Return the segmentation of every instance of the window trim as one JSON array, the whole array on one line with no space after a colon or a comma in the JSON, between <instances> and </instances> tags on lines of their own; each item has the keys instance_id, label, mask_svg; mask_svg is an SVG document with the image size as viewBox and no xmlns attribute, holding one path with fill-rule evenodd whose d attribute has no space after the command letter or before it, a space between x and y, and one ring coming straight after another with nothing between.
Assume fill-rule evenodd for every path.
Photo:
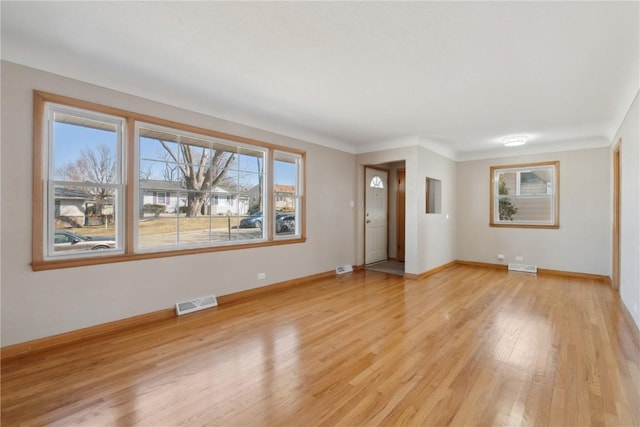
<instances>
[{"instance_id":1,"label":"window trim","mask_svg":"<svg viewBox=\"0 0 640 427\"><path fill-rule=\"evenodd\" d=\"M268 198L270 204L269 209L272 213L273 219L277 218L277 202L278 197L287 197L275 191L275 176L273 168L275 164L279 159L277 154L281 153L287 156L296 158L297 172L296 180L300 184L295 186L295 212L303 212L304 191L305 187L303 184L304 180L305 162L304 155L299 153L277 149L270 152L273 157L269 163L270 167L270 175L274 179L269 179L267 187L270 197ZM276 231L276 220L270 220L270 227L274 241L290 239L289 235L278 235ZM296 221L293 237L294 238L304 235L303 228L305 221Z\"/></svg>"},{"instance_id":2,"label":"window trim","mask_svg":"<svg viewBox=\"0 0 640 427\"><path fill-rule=\"evenodd\" d=\"M45 135L53 135L55 125L50 121L55 113L67 114L90 119L98 118L100 121L112 123L116 128L117 142L115 148L116 166L115 183L97 183L96 187L110 188L121 194L116 197L114 201L116 208L114 212L115 222L115 240L120 243L116 248L88 254L85 255L90 258L104 256L102 252L117 254L124 254L124 234L122 224L124 217L123 205L124 197L124 155L125 125L126 121L124 118L96 111L89 111L85 109L80 109L70 105L53 103L55 107L51 110L47 110L46 102L43 108L43 126L46 130ZM52 173L54 169L54 163L52 141L48 138L42 141L43 152L46 158L42 163L48 174L43 174L46 182L43 186L44 191L41 197L42 205L43 226L45 230L54 228L55 220L50 214L56 212L55 197L52 197L57 186L76 185L87 188L87 182L75 182L58 179ZM54 239L48 238L51 236L43 236L43 259L47 261L77 258L75 253L65 253L53 254L54 244ZM53 113L47 116L46 112Z\"/></svg>"},{"instance_id":3,"label":"window trim","mask_svg":"<svg viewBox=\"0 0 640 427\"><path fill-rule=\"evenodd\" d=\"M302 150L226 133L104 105L46 92L34 90L33 121L32 246L32 270L36 271L167 257L280 245L302 243L306 241L306 152ZM269 151L269 168L267 188L268 194L273 195L271 180L273 176L272 166L273 152L277 150L300 156L300 211L298 215L300 234L291 238L275 238L274 225L270 226L267 232L267 239L263 241L214 246L188 248L149 252L135 252L134 240L135 209L136 203L135 186L136 178L135 174L136 148L135 129L136 121L227 140L233 142L261 147ZM48 176L44 176L45 162L49 161L48 148L44 148L48 141L47 117L45 115L45 107L49 103L121 118L124 120L124 143L122 165L124 170L123 195L124 206L123 225L123 253L98 256L77 256L61 259L45 259L45 255L46 213L44 199L48 184ZM266 201L269 206L274 204L272 196Z\"/></svg>"},{"instance_id":4,"label":"window trim","mask_svg":"<svg viewBox=\"0 0 640 427\"><path fill-rule=\"evenodd\" d=\"M490 212L490 227L519 228L554 229L559 229L559 202L560 176L559 161L549 161L544 162L516 164L495 166L490 166L490 176L489 180L490 194L490 204L489 208ZM494 215L495 211L496 197L495 190L496 186L495 179L496 172L502 170L516 170L519 176L517 169L524 169L538 167L551 166L553 171L554 185L552 197L553 207L552 206L553 220L553 224L525 223L527 222L513 223L502 221L496 221Z\"/></svg>"}]
</instances>

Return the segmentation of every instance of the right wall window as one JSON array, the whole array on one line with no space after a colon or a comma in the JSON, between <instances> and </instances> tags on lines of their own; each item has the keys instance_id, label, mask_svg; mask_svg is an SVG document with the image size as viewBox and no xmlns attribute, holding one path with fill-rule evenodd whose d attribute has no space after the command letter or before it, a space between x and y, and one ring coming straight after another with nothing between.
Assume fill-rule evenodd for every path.
<instances>
[{"instance_id":1,"label":"right wall window","mask_svg":"<svg viewBox=\"0 0 640 427\"><path fill-rule=\"evenodd\" d=\"M499 227L552 228L559 228L559 161L550 162L497 166L491 167L490 176L490 186L491 190L490 203L490 226Z\"/></svg>"}]
</instances>

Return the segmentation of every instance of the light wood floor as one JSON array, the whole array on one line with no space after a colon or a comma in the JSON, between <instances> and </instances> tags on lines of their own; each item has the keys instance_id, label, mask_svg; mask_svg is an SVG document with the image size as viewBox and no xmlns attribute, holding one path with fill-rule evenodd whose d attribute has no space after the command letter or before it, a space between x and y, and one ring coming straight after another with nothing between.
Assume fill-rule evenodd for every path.
<instances>
[{"instance_id":1,"label":"light wood floor","mask_svg":"<svg viewBox=\"0 0 640 427\"><path fill-rule=\"evenodd\" d=\"M2 366L2 425L98 425L121 426L219 425L258 426L451 425L640 426L640 349L620 311L617 294L597 282L550 276L535 276L474 267L456 266L423 280L406 280L394 275L364 271L317 281L281 292L243 300L209 310L8 362Z\"/></svg>"}]
</instances>

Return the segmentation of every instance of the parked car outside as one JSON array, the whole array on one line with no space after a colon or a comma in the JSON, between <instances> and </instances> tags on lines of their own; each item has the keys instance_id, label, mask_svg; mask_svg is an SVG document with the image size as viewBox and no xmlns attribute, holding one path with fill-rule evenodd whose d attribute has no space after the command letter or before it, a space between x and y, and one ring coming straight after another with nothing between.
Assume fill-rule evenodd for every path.
<instances>
[{"instance_id":1,"label":"parked car outside","mask_svg":"<svg viewBox=\"0 0 640 427\"><path fill-rule=\"evenodd\" d=\"M54 251L85 250L94 250L115 248L116 244L115 239L111 237L93 236L86 236L68 231L60 230L56 230L54 236Z\"/></svg>"},{"instance_id":2,"label":"parked car outside","mask_svg":"<svg viewBox=\"0 0 640 427\"><path fill-rule=\"evenodd\" d=\"M258 211L242 219L239 224L239 228L261 228L263 221L263 211Z\"/></svg>"},{"instance_id":3,"label":"parked car outside","mask_svg":"<svg viewBox=\"0 0 640 427\"><path fill-rule=\"evenodd\" d=\"M276 232L282 232L294 231L295 229L295 214L280 214L276 222L280 221L282 225L280 230L278 231L276 228Z\"/></svg>"},{"instance_id":4,"label":"parked car outside","mask_svg":"<svg viewBox=\"0 0 640 427\"><path fill-rule=\"evenodd\" d=\"M280 233L289 231L293 226L295 219L295 215L291 214L286 214L277 212L276 215L276 233ZM242 219L239 224L239 228L261 228L263 224L263 211L258 211Z\"/></svg>"}]
</instances>

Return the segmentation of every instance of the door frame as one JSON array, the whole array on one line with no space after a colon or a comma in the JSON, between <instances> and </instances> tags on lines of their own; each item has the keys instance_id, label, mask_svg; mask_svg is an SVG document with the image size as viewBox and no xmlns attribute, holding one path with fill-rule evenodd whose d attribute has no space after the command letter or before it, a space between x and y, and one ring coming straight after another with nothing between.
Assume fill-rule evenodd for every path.
<instances>
[{"instance_id":1,"label":"door frame","mask_svg":"<svg viewBox=\"0 0 640 427\"><path fill-rule=\"evenodd\" d=\"M406 208L406 168L396 169L397 187L396 194L396 257L399 262L404 262L405 258L405 236ZM403 185L403 191L399 190Z\"/></svg>"},{"instance_id":2,"label":"door frame","mask_svg":"<svg viewBox=\"0 0 640 427\"><path fill-rule=\"evenodd\" d=\"M621 150L622 140L620 137L613 151L613 163L612 167L613 175L613 206L612 241L612 264L611 287L615 290L619 289L620 279L620 241L621 235L620 218L621 196Z\"/></svg>"},{"instance_id":3,"label":"door frame","mask_svg":"<svg viewBox=\"0 0 640 427\"><path fill-rule=\"evenodd\" d=\"M387 201L386 206L386 239L387 237L386 257L388 260L389 231L389 177L390 173L389 169L379 165L364 165L363 172L363 177L364 185L363 189L364 201L364 207L362 223L363 237L363 262L366 267L366 252L367 248L366 243L366 225L367 195L367 188L369 184L367 181L367 169L371 169L383 171L387 173L387 181L385 189L387 193L386 197Z\"/></svg>"}]
</instances>

